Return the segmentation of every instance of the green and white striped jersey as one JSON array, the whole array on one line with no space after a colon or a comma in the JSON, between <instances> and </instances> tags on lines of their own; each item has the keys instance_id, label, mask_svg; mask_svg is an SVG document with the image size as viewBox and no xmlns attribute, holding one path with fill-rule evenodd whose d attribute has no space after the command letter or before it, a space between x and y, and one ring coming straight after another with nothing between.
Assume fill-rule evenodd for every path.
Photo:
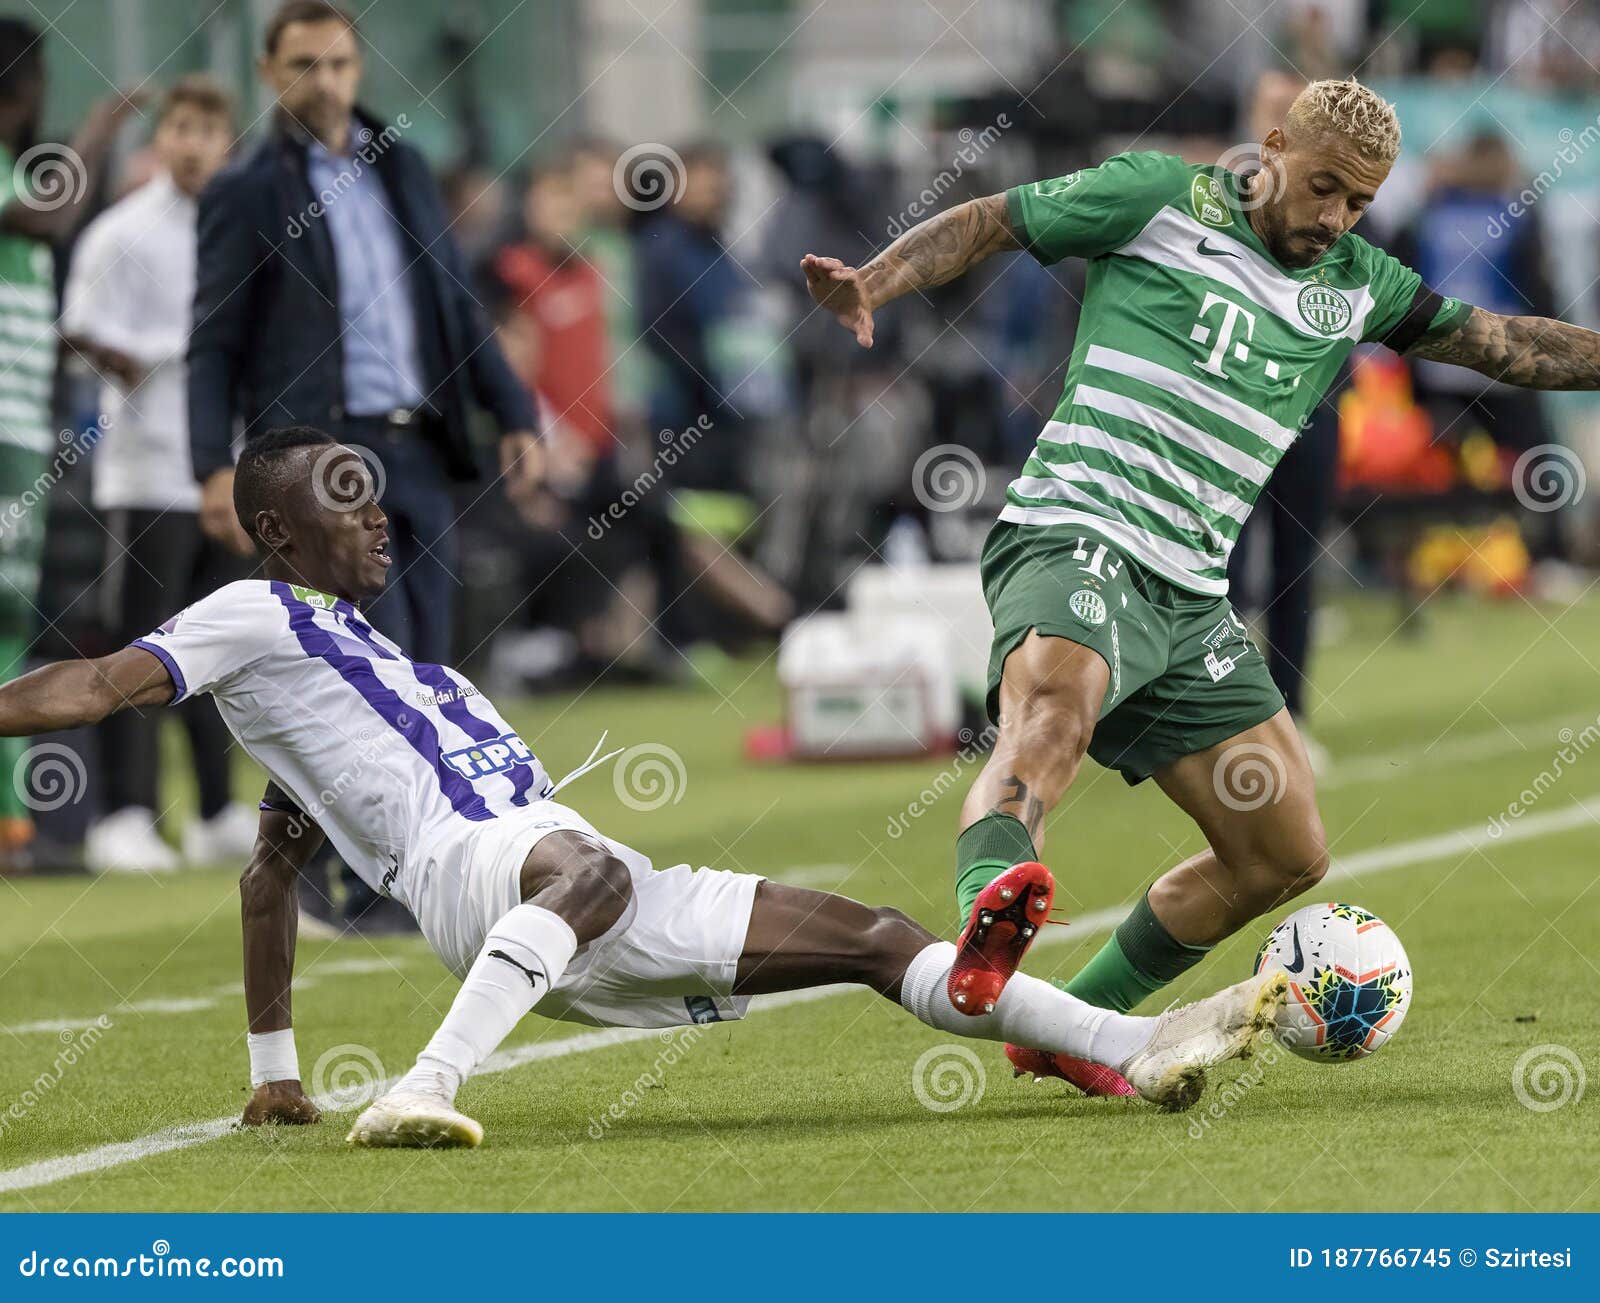
<instances>
[{"instance_id":1,"label":"green and white striped jersey","mask_svg":"<svg viewBox=\"0 0 1600 1303\"><path fill-rule=\"evenodd\" d=\"M42 454L57 447L51 431L51 398L57 351L56 306L52 252L48 243L18 235L0 233L0 445L18 446ZM0 145L0 207L15 200L22 186L9 151Z\"/></svg>"},{"instance_id":2,"label":"green and white striped jersey","mask_svg":"<svg viewBox=\"0 0 1600 1303\"><path fill-rule=\"evenodd\" d=\"M1227 170L1154 152L1117 155L1096 167L1008 191L1009 220L1026 247L1045 265L1072 255L1090 260L1080 324L1061 399L1020 476L1009 485L1001 519L1028 526L1088 526L1173 583L1209 596L1225 594L1227 559L1251 505L1356 343L1405 335L1406 341L1455 328L1471 307L1430 293L1415 272L1353 234L1344 235L1314 266L1296 271L1279 265L1250 226L1241 177Z\"/></svg>"}]
</instances>

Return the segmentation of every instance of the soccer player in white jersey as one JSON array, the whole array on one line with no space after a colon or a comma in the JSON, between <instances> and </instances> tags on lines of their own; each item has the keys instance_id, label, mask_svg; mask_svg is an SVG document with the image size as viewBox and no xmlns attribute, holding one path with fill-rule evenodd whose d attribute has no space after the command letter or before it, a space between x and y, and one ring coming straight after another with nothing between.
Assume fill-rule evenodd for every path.
<instances>
[{"instance_id":1,"label":"soccer player in white jersey","mask_svg":"<svg viewBox=\"0 0 1600 1303\"><path fill-rule=\"evenodd\" d=\"M295 877L325 833L360 877L412 910L429 944L464 985L411 1071L358 1118L348 1139L364 1147L477 1145L482 1127L454 1108L457 1088L533 1007L557 1019L649 1028L741 1017L752 995L844 981L868 985L943 1032L1024 1043L1114 1066L1149 1099L1171 1109L1193 1104L1211 1064L1243 1055L1273 1021L1287 984L1283 974L1263 975L1155 1019L1097 1009L1028 976L1012 976L988 1011L958 1009L947 989L959 952L899 912L727 871L679 865L662 871L558 802L542 764L469 680L446 666L416 662L364 620L359 606L382 591L390 564L386 520L361 457L317 430L276 430L248 444L236 469L236 512L262 558L262 577L226 585L113 656L53 664L0 688L0 737L89 725L122 708L164 705L209 692L237 739L272 777L256 850L242 880L245 980L254 1091L243 1121L314 1122L317 1109L302 1092L289 1014L297 913ZM971 948L973 962L1008 959L1048 912L1052 883L1028 875L1018 891L996 890L996 913L1024 912Z\"/></svg>"},{"instance_id":2,"label":"soccer player in white jersey","mask_svg":"<svg viewBox=\"0 0 1600 1303\"><path fill-rule=\"evenodd\" d=\"M1401 141L1394 108L1354 79L1309 84L1260 144L1260 167L1247 175L1154 152L1120 154L1097 166L960 205L919 224L860 269L808 253L801 262L813 298L870 348L876 307L946 282L999 251L1026 250L1047 265L1069 255L1088 260L1085 300L1062 395L985 545L981 574L995 626L987 707L1000 726L994 753L963 804L957 848L957 897L964 914L996 871L1039 856L1046 816L1075 779L1085 753L1136 783L1149 777L1201 827L1209 849L1164 872L1104 947L1064 988L1094 1004L1126 1011L1201 960L1224 936L1321 880L1329 861L1310 768L1290 715L1226 596L1227 557L1256 495L1355 344L1375 340L1409 356L1456 363L1510 384L1547 389L1600 389L1600 334L1546 318L1498 315L1433 293L1413 271L1350 232L1388 175ZM1093 1093L1128 1093L1128 1084L1085 1064L1009 1048L1017 1068L1061 1076Z\"/></svg>"}]
</instances>

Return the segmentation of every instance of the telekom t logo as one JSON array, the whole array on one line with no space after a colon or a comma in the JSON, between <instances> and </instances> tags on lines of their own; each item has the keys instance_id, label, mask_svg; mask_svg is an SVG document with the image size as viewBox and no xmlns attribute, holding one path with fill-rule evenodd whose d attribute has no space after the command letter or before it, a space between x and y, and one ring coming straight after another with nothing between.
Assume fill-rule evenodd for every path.
<instances>
[{"instance_id":1,"label":"telekom t logo","mask_svg":"<svg viewBox=\"0 0 1600 1303\"><path fill-rule=\"evenodd\" d=\"M1241 362L1248 360L1249 352L1246 341L1252 339L1256 318L1254 314L1228 299L1213 292L1207 292L1196 323L1190 331L1191 339L1203 346L1212 342L1213 328L1204 324L1204 320L1213 307L1223 307L1222 321L1216 329L1216 339L1209 356L1203 361L1192 363L1197 367L1223 379L1228 377L1221 364L1231 345L1234 358ZM1235 330L1242 317L1244 325L1242 340L1234 341Z\"/></svg>"}]
</instances>

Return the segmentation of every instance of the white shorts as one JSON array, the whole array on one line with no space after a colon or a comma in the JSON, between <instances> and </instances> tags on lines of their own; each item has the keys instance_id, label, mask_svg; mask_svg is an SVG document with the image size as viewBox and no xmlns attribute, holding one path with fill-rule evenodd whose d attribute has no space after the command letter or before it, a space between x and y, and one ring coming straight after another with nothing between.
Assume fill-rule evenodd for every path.
<instances>
[{"instance_id":1,"label":"white shorts","mask_svg":"<svg viewBox=\"0 0 1600 1303\"><path fill-rule=\"evenodd\" d=\"M531 803L524 815L478 824L458 839L431 848L405 882L407 902L432 949L455 975L465 977L493 925L520 902L520 871L529 852L544 837L556 831L577 832L599 843L629 866L634 896L622 918L606 934L580 947L561 978L536 1007L540 1015L593 1025L654 1028L741 1018L750 1001L731 994L760 876L682 865L656 871L646 856L599 833L574 810L553 801Z\"/></svg>"}]
</instances>

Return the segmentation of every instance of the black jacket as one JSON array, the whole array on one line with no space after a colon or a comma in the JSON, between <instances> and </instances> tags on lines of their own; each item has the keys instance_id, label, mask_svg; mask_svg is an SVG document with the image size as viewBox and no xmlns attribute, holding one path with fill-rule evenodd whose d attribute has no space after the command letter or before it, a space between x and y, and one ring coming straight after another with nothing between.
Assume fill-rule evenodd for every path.
<instances>
[{"instance_id":1,"label":"black jacket","mask_svg":"<svg viewBox=\"0 0 1600 1303\"><path fill-rule=\"evenodd\" d=\"M243 420L246 437L283 425L308 424L337 434L343 411L342 345L334 252L326 221L317 215L307 175L306 140L280 124L250 155L220 172L199 196L196 294L188 354L188 410L194 473L200 481L233 464L231 448L236 419ZM471 291L469 274L449 230L438 190L422 156L383 124L358 111L355 121L372 132L365 150L383 182L404 238L429 405L444 419L443 454L455 479L475 479L479 469L468 431L468 407L475 402L493 414L502 432L536 428L532 399L506 364L486 315Z\"/></svg>"}]
</instances>

